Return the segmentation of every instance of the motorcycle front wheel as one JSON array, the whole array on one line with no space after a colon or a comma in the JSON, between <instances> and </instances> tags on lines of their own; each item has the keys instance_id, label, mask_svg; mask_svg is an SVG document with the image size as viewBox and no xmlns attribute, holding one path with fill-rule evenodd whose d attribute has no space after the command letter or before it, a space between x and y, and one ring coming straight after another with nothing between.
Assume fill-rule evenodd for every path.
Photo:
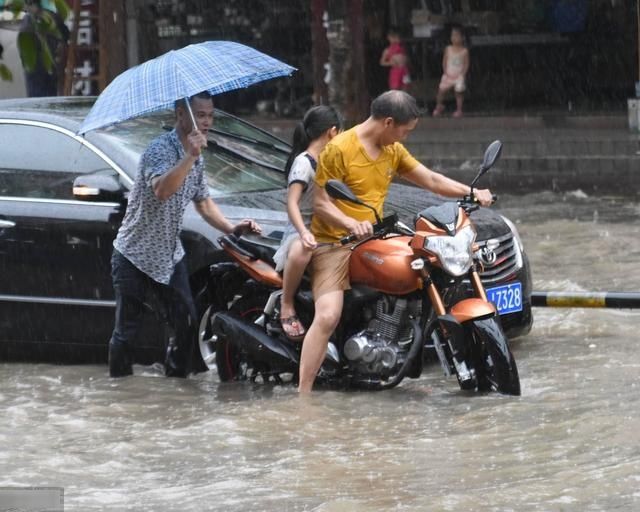
<instances>
[{"instance_id":1,"label":"motorcycle front wheel","mask_svg":"<svg viewBox=\"0 0 640 512\"><path fill-rule=\"evenodd\" d=\"M516 362L509 347L508 340L497 317L492 317L471 321L467 327L472 332L468 333L473 337L474 344L475 360L474 364L476 372L477 385L478 391L496 391L500 393L519 396L521 392L519 376Z\"/></svg>"}]
</instances>

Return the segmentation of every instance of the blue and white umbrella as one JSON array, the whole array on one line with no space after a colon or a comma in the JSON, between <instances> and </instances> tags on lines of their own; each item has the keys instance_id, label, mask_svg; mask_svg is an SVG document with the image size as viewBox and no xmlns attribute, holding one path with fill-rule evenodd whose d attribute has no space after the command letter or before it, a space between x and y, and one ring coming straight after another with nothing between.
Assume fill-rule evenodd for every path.
<instances>
[{"instance_id":1,"label":"blue and white umbrella","mask_svg":"<svg viewBox=\"0 0 640 512\"><path fill-rule=\"evenodd\" d=\"M258 82L277 77L290 75L295 68L250 47L235 42L223 41L208 41L172 51L128 70L117 76L99 96L81 125L79 133L101 128L155 111L173 107L176 100L187 98L206 90L212 95L250 86Z\"/></svg>"}]
</instances>

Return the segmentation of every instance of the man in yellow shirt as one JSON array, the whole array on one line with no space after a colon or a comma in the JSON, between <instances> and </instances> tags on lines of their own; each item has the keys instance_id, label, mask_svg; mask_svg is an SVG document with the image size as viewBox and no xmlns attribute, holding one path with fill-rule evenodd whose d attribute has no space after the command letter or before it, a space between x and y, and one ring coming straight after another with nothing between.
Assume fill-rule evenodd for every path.
<instances>
[{"instance_id":1,"label":"man in yellow shirt","mask_svg":"<svg viewBox=\"0 0 640 512\"><path fill-rule=\"evenodd\" d=\"M349 289L349 267L350 247L342 247L337 244L344 235L352 234L361 239L373 234L374 214L369 208L342 201L332 201L324 187L329 179L337 179L344 182L362 201L374 207L380 216L390 183L397 174L416 185L441 195L451 197L461 197L470 193L468 186L430 170L413 158L401 143L417 125L419 112L414 98L404 91L392 90L382 94L372 101L369 119L334 137L326 146L319 159L315 180L314 213L310 229L320 245L314 252L311 265L311 276L315 305L315 316L303 343L300 366L299 389L301 393L310 392L325 355L329 337L335 329L341 317L345 289ZM481 205L488 206L492 201L492 195L488 188L474 191Z\"/></svg>"}]
</instances>

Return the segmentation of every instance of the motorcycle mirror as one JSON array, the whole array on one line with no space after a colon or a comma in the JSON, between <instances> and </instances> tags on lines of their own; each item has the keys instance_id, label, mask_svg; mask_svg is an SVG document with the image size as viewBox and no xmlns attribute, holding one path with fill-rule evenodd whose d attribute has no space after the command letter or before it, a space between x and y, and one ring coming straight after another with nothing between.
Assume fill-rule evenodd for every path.
<instances>
[{"instance_id":1,"label":"motorcycle mirror","mask_svg":"<svg viewBox=\"0 0 640 512\"><path fill-rule=\"evenodd\" d=\"M472 182L471 185L472 189L476 185L477 181L494 165L499 158L501 154L502 148L502 141L496 140L489 145L485 151L482 164L477 175Z\"/></svg>"},{"instance_id":2,"label":"motorcycle mirror","mask_svg":"<svg viewBox=\"0 0 640 512\"><path fill-rule=\"evenodd\" d=\"M488 146L485 152L482 166L485 171L492 167L499 158L501 154L502 148L502 144L500 140L495 140Z\"/></svg>"},{"instance_id":3,"label":"motorcycle mirror","mask_svg":"<svg viewBox=\"0 0 640 512\"><path fill-rule=\"evenodd\" d=\"M325 189L331 198L336 199L348 201L354 203L363 205L364 204L351 190L347 185L340 181L335 179L331 179L326 182Z\"/></svg>"},{"instance_id":4,"label":"motorcycle mirror","mask_svg":"<svg viewBox=\"0 0 640 512\"><path fill-rule=\"evenodd\" d=\"M351 190L346 184L338 180L331 179L325 184L325 189L330 197L334 199L343 200L364 206L372 210L375 216L377 224L378 223L382 222L378 214L374 208L360 200Z\"/></svg>"}]
</instances>

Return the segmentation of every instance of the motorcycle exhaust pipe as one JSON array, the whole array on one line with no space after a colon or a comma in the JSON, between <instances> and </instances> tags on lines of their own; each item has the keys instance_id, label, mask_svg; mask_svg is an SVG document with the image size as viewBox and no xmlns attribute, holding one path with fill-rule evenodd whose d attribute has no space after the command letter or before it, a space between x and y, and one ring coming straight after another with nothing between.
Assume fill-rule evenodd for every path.
<instances>
[{"instance_id":1,"label":"motorcycle exhaust pipe","mask_svg":"<svg viewBox=\"0 0 640 512\"><path fill-rule=\"evenodd\" d=\"M248 323L226 312L219 312L214 315L211 326L212 332L220 338L225 338L231 343L248 354L254 362L266 362L272 369L276 368L283 372L294 372L299 364L299 357L295 350L281 343L268 335L253 323Z\"/></svg>"}]
</instances>

